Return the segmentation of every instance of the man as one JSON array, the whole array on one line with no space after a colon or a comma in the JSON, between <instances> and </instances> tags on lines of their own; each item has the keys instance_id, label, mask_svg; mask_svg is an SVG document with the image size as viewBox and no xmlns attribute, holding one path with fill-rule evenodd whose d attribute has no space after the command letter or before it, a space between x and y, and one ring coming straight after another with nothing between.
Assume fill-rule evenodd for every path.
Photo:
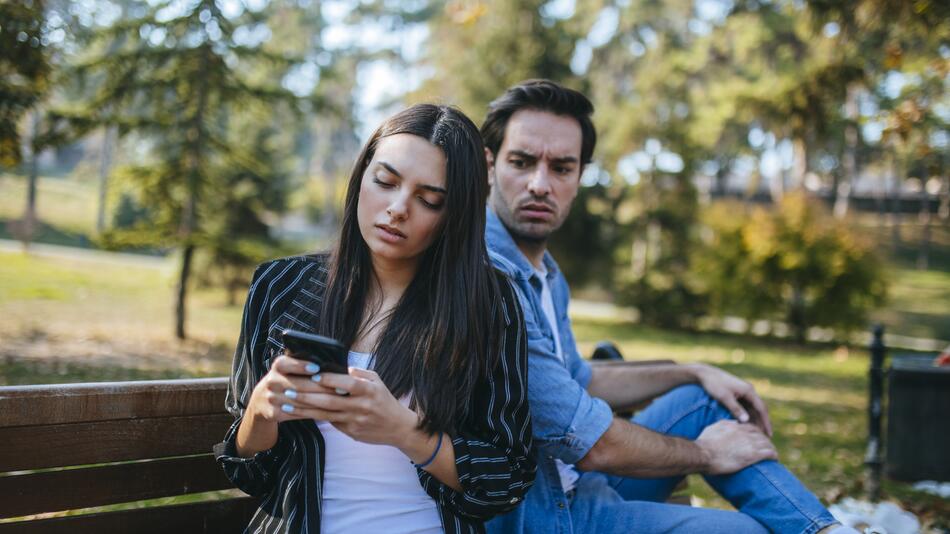
<instances>
[{"instance_id":1,"label":"man","mask_svg":"<svg viewBox=\"0 0 950 534\"><path fill-rule=\"evenodd\" d=\"M653 366L591 365L579 358L567 313L569 294L567 283L545 246L548 236L564 223L577 192L584 165L590 162L597 136L590 118L594 108L585 96L546 80L533 80L518 84L492 103L482 127L491 186L486 239L494 264L512 278L524 309L529 351L529 399L539 457L537 481L520 508L489 523L490 532L586 533L635 532L797 532L855 532L840 526L815 497L780 464L770 439L771 429L766 407L751 385L719 369L701 364ZM665 504L665 499L683 476L698 472L740 511L734 512ZM613 412L662 394L630 422L614 416Z\"/></svg>"}]
</instances>

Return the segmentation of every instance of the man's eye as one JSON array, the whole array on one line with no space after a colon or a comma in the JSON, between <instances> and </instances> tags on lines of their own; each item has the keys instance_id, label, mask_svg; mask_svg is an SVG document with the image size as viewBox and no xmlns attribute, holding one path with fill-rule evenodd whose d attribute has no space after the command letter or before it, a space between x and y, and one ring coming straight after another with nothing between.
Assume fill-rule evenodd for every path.
<instances>
[{"instance_id":1,"label":"man's eye","mask_svg":"<svg viewBox=\"0 0 950 534\"><path fill-rule=\"evenodd\" d=\"M513 159L509 161L514 168L520 169L525 168L527 164L524 160L518 159Z\"/></svg>"}]
</instances>

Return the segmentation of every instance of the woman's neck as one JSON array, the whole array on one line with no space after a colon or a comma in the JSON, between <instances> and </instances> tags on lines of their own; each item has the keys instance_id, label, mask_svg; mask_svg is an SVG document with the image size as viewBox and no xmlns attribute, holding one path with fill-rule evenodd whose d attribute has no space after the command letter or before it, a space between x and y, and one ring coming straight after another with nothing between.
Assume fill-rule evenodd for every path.
<instances>
[{"instance_id":1,"label":"woman's neck","mask_svg":"<svg viewBox=\"0 0 950 534\"><path fill-rule=\"evenodd\" d=\"M372 257L374 281L369 286L363 314L363 323L350 349L359 352L374 352L378 339L388 322L388 315L396 306L415 275L418 267L418 263L393 262Z\"/></svg>"},{"instance_id":2,"label":"woman's neck","mask_svg":"<svg viewBox=\"0 0 950 534\"><path fill-rule=\"evenodd\" d=\"M383 309L388 308L387 304L391 303L393 305L399 300L413 279L418 269L418 261L393 261L373 256L372 262L375 279L378 284L376 288L381 294L374 295L383 305Z\"/></svg>"}]
</instances>

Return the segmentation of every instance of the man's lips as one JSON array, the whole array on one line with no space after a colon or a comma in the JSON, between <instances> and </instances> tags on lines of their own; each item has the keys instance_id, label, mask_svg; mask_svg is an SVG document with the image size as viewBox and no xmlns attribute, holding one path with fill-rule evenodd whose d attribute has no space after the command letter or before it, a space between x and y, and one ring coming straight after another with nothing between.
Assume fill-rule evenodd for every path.
<instances>
[{"instance_id":1,"label":"man's lips","mask_svg":"<svg viewBox=\"0 0 950 534\"><path fill-rule=\"evenodd\" d=\"M519 212L525 217L532 219L546 219L551 218L554 214L554 210L546 204L533 202L522 205L519 209Z\"/></svg>"}]
</instances>

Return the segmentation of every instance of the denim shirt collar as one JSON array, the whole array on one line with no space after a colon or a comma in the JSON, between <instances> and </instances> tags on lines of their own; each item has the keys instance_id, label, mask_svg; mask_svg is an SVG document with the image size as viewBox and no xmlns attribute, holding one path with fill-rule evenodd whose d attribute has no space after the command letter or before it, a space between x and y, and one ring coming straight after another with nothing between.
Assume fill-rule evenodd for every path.
<instances>
[{"instance_id":1,"label":"denim shirt collar","mask_svg":"<svg viewBox=\"0 0 950 534\"><path fill-rule=\"evenodd\" d=\"M530 280L533 276L537 276L537 272L531 263L516 245L508 230L491 208L487 208L486 243L490 253L504 261L498 262L508 276L521 280ZM560 272L557 263L546 249L541 260L547 272L546 278L550 281Z\"/></svg>"}]
</instances>

